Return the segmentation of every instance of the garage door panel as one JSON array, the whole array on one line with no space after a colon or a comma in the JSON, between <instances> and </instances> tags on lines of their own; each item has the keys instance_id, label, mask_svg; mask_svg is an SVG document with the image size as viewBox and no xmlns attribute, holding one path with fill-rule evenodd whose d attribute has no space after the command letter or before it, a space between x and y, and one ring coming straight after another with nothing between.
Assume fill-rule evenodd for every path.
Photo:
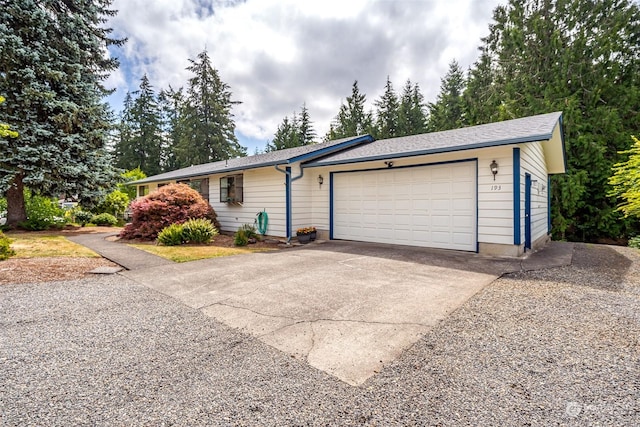
<instances>
[{"instance_id":1,"label":"garage door panel","mask_svg":"<svg viewBox=\"0 0 640 427\"><path fill-rule=\"evenodd\" d=\"M333 238L355 240L475 251L477 237L476 226L476 162L462 162L462 163L360 172L334 174L333 187Z\"/></svg>"}]
</instances>

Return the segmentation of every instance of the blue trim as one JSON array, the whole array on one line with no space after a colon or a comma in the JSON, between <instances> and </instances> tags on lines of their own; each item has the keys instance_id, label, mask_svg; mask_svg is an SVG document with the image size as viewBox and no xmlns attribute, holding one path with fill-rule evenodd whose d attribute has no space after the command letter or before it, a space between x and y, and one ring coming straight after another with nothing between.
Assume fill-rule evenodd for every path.
<instances>
[{"instance_id":1,"label":"blue trim","mask_svg":"<svg viewBox=\"0 0 640 427\"><path fill-rule=\"evenodd\" d=\"M329 222L330 220L329 229L329 239L333 241L334 235L334 172L330 172L329 177L329 195L330 199L329 212Z\"/></svg>"},{"instance_id":2,"label":"blue trim","mask_svg":"<svg viewBox=\"0 0 640 427\"><path fill-rule=\"evenodd\" d=\"M548 226L548 234L551 234L552 229L551 206L551 199L552 201L551 192L551 176L547 176L547 204Z\"/></svg>"},{"instance_id":3,"label":"blue trim","mask_svg":"<svg viewBox=\"0 0 640 427\"><path fill-rule=\"evenodd\" d=\"M521 194L520 183L520 147L514 147L513 150L513 218L514 222L513 226L514 236L514 245L521 245L521 237L520 198Z\"/></svg>"},{"instance_id":4,"label":"blue trim","mask_svg":"<svg viewBox=\"0 0 640 427\"><path fill-rule=\"evenodd\" d=\"M286 234L287 240L291 239L292 235L292 216L291 183L291 168L286 166L285 182L286 204Z\"/></svg>"},{"instance_id":5,"label":"blue trim","mask_svg":"<svg viewBox=\"0 0 640 427\"><path fill-rule=\"evenodd\" d=\"M346 170L342 171L330 172L329 193L330 199L329 214L330 228L329 232L331 241L334 239L334 174L343 174L374 171L393 169L402 169L418 167L433 166L448 164L464 163L469 162L475 162L476 168L476 197L475 201L476 205L476 228L475 232L476 238L476 247L475 252L479 253L479 212L478 193L479 189L478 172L478 158L469 158L457 160L435 162L401 166L385 167L362 169Z\"/></svg>"},{"instance_id":6,"label":"blue trim","mask_svg":"<svg viewBox=\"0 0 640 427\"><path fill-rule=\"evenodd\" d=\"M525 222L524 226L525 230L525 249L531 249L532 245L531 226L531 192L532 182L530 173L525 173Z\"/></svg>"},{"instance_id":7,"label":"blue trim","mask_svg":"<svg viewBox=\"0 0 640 427\"><path fill-rule=\"evenodd\" d=\"M316 167L358 163L372 161L385 160L426 155L446 153L475 149L488 148L523 143L527 143L547 140L551 138L553 134L542 134L533 136L509 139L484 143L445 147L405 152L394 152L366 157L345 159L333 161L324 161L320 160L316 162L305 165L305 167Z\"/></svg>"},{"instance_id":8,"label":"blue trim","mask_svg":"<svg viewBox=\"0 0 640 427\"><path fill-rule=\"evenodd\" d=\"M478 164L479 162L477 157L476 160L476 195L475 199L476 209L476 253L479 253L479 200L478 202L479 194L479 168Z\"/></svg>"},{"instance_id":9,"label":"blue trim","mask_svg":"<svg viewBox=\"0 0 640 427\"><path fill-rule=\"evenodd\" d=\"M308 153L291 158L286 161L289 163L294 163L299 161L303 161L310 158L315 157L320 157L326 155L331 154L335 151L339 151L346 148L364 143L369 143L374 141L373 137L369 135L365 135L344 142L339 144L332 145L328 147Z\"/></svg>"}]
</instances>

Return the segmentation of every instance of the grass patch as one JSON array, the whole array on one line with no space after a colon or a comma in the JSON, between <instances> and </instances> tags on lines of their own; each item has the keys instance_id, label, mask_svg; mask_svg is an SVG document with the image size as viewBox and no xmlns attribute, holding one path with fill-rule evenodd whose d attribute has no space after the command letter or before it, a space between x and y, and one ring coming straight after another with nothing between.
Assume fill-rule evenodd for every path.
<instances>
[{"instance_id":1,"label":"grass patch","mask_svg":"<svg viewBox=\"0 0 640 427\"><path fill-rule=\"evenodd\" d=\"M64 237L59 235L30 235L26 233L10 234L6 235L12 240L11 246L16 252L15 258L65 257L99 258L100 256L91 250L83 246L70 241Z\"/></svg>"},{"instance_id":2,"label":"grass patch","mask_svg":"<svg viewBox=\"0 0 640 427\"><path fill-rule=\"evenodd\" d=\"M265 252L273 249L261 248L233 248L213 246L163 246L144 244L129 244L134 247L176 262L186 262L204 259L228 256L258 252Z\"/></svg>"}]
</instances>

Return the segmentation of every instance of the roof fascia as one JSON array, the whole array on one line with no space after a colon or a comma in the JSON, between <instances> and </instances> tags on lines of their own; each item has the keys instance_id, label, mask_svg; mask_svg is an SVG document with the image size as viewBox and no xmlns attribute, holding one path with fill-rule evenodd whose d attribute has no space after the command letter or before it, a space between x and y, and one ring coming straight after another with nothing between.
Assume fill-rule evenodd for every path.
<instances>
[{"instance_id":1,"label":"roof fascia","mask_svg":"<svg viewBox=\"0 0 640 427\"><path fill-rule=\"evenodd\" d=\"M155 179L151 177L144 179L130 182L129 185L138 185L157 182L172 181L197 177L202 177L211 175L222 174L265 167L275 166L281 164L290 164L316 158L364 143L373 141L373 137L369 135L365 135L360 137L348 140L344 142L317 150L301 155L285 159L248 165L209 171L207 172L183 174L170 177Z\"/></svg>"},{"instance_id":2,"label":"roof fascia","mask_svg":"<svg viewBox=\"0 0 640 427\"><path fill-rule=\"evenodd\" d=\"M543 134L539 135L496 141L486 143L474 144L452 147L445 147L433 149L421 150L399 153L395 153L364 157L356 159L348 159L329 162L321 162L308 164L304 167L318 167L327 166L383 160L394 159L406 157L413 157L423 155L447 153L461 151L502 146L523 143L527 143L546 140L551 138L552 134Z\"/></svg>"},{"instance_id":3,"label":"roof fascia","mask_svg":"<svg viewBox=\"0 0 640 427\"><path fill-rule=\"evenodd\" d=\"M302 155L293 157L287 160L288 163L303 162L307 160L312 160L315 158L331 154L336 151L338 151L358 145L365 143L371 142L375 139L369 135L365 135L363 136L348 140L342 143L329 146L322 149L313 151Z\"/></svg>"}]
</instances>

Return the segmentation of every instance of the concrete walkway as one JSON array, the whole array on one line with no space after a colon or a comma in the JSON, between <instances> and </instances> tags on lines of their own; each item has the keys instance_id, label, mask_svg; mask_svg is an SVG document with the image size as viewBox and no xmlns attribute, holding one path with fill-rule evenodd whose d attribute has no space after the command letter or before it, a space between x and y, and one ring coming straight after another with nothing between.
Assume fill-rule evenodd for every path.
<instances>
[{"instance_id":1,"label":"concrete walkway","mask_svg":"<svg viewBox=\"0 0 640 427\"><path fill-rule=\"evenodd\" d=\"M94 251L103 257L129 270L145 269L165 265L173 264L173 262L166 259L132 247L128 245L108 240L106 239L117 235L117 233L90 233L88 234L79 234L67 237L69 240L82 245Z\"/></svg>"}]
</instances>

